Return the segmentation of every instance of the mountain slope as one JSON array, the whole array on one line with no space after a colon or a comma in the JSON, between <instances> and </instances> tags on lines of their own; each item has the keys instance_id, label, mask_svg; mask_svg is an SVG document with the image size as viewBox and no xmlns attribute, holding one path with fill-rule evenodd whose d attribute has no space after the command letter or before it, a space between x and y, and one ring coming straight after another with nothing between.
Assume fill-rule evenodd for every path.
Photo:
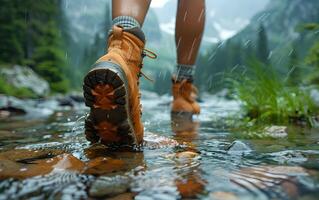
<instances>
[{"instance_id":1,"label":"mountain slope","mask_svg":"<svg viewBox=\"0 0 319 200\"><path fill-rule=\"evenodd\" d=\"M288 73L297 66L298 68L306 68L304 60L310 49L316 41L318 41L319 36L318 32L312 32L302 31L301 27L307 23L319 22L319 0L271 0L264 10L255 15L251 20L250 24L234 36L223 43L211 47L210 51L200 57L198 65L205 66L197 69L196 75L197 85L201 88L215 91L224 87L224 74L237 69L242 71L246 71L247 63L252 57L264 58L260 60L272 66L286 79Z\"/></svg>"},{"instance_id":2,"label":"mountain slope","mask_svg":"<svg viewBox=\"0 0 319 200\"><path fill-rule=\"evenodd\" d=\"M257 13L257 12L262 10L269 1L270 0L214 0L206 0L206 22L205 27L204 42L215 43L221 40L224 40L230 38L249 23L251 17ZM176 11L177 9L177 0L171 0L162 7L155 10L158 16L159 20L161 24L161 29L165 32L172 34L174 33Z\"/></svg>"},{"instance_id":3,"label":"mountain slope","mask_svg":"<svg viewBox=\"0 0 319 200\"><path fill-rule=\"evenodd\" d=\"M250 24L244 29L233 38L235 38L245 42L254 39L261 23L267 31L269 37L269 41L271 45L275 45L279 42L280 43L295 39L301 34L296 30L299 25L307 23L318 22L319 20L319 0L279 0L272 0L267 6L265 10L259 13L253 17Z\"/></svg>"}]
</instances>

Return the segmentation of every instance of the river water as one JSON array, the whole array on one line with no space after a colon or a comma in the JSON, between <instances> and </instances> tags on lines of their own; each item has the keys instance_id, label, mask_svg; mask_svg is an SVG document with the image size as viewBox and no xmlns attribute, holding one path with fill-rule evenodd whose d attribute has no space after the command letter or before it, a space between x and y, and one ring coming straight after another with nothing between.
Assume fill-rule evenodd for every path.
<instances>
[{"instance_id":1,"label":"river water","mask_svg":"<svg viewBox=\"0 0 319 200\"><path fill-rule=\"evenodd\" d=\"M318 130L293 127L287 127L288 134L276 139L268 138L252 138L238 137L238 131L228 124L228 117L239 113L240 106L238 102L205 94L201 105L203 113L192 121L185 121L178 119L171 120L169 103L171 98L167 96L159 97L152 93L145 92L143 99L143 119L145 126L145 144L141 149L134 151L124 149L112 151L101 145L91 145L84 139L84 117L88 111L82 104L77 104L73 108L63 107L55 108L52 113L44 106L40 109L46 115L32 114L20 117L1 119L0 124L0 199L95 199L102 198L147 200L152 199L214 199L218 200L257 199L319 199L319 137Z\"/></svg>"}]
</instances>

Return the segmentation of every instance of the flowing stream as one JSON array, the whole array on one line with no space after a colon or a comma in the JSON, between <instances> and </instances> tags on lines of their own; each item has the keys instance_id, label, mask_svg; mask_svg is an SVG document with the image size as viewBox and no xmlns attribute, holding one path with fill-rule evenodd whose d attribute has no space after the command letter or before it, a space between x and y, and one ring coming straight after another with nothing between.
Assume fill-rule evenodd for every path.
<instances>
[{"instance_id":1,"label":"flowing stream","mask_svg":"<svg viewBox=\"0 0 319 200\"><path fill-rule=\"evenodd\" d=\"M257 199L300 199L305 200L318 199L319 193L319 135L317 129L307 129L292 127L288 127L288 135L275 139L268 138L246 139L237 136L236 131L227 122L228 117L238 113L240 106L238 102L224 99L209 95L204 96L201 105L203 113L192 121L185 121L178 119L171 120L169 103L171 99L167 96L159 97L152 93L145 92L143 99L143 119L145 127L145 145L137 151L124 150L111 151L102 145L89 145L84 136L84 118L88 110L80 103L71 108L65 107L60 107L49 114L42 116L30 115L0 119L0 199L96 199L103 198L148 200L153 199L214 199L218 200ZM42 112L48 112L43 107Z\"/></svg>"}]
</instances>

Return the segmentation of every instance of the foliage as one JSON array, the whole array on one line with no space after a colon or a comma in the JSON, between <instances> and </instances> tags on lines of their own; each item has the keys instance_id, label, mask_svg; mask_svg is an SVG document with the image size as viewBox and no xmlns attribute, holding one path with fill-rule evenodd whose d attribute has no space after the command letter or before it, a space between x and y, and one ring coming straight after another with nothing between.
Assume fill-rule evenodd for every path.
<instances>
[{"instance_id":1,"label":"foliage","mask_svg":"<svg viewBox=\"0 0 319 200\"><path fill-rule=\"evenodd\" d=\"M261 24L259 28L258 34L257 45L257 55L258 59L264 63L269 63L268 58L269 54L268 43L268 37L265 29L263 25Z\"/></svg>"},{"instance_id":2,"label":"foliage","mask_svg":"<svg viewBox=\"0 0 319 200\"><path fill-rule=\"evenodd\" d=\"M319 30L319 24L317 23L308 23L300 25L296 28L298 31L305 31L303 30L314 31Z\"/></svg>"},{"instance_id":3,"label":"foliage","mask_svg":"<svg viewBox=\"0 0 319 200\"><path fill-rule=\"evenodd\" d=\"M56 92L66 92L68 88L68 83L65 76L67 70L63 38L60 29L62 12L61 7L61 0L43 0L35 2L32 0L26 0L22 1L18 0L1 0L0 23L0 61L4 63L28 65L36 72L49 82L52 90Z\"/></svg>"},{"instance_id":4,"label":"foliage","mask_svg":"<svg viewBox=\"0 0 319 200\"><path fill-rule=\"evenodd\" d=\"M261 63L256 60L252 60L249 65L245 76L230 79L237 98L243 102L243 107L248 117L252 120L256 120L256 122L269 123L285 124L292 120L306 120L307 122L311 122L310 118L312 117L317 108L308 91L297 87L287 87L283 78L278 76L278 75L271 67Z\"/></svg>"},{"instance_id":5,"label":"foliage","mask_svg":"<svg viewBox=\"0 0 319 200\"><path fill-rule=\"evenodd\" d=\"M306 59L306 63L313 66L318 69L319 69L319 42L318 42L316 43L315 43L313 47L311 49L309 54Z\"/></svg>"},{"instance_id":6,"label":"foliage","mask_svg":"<svg viewBox=\"0 0 319 200\"><path fill-rule=\"evenodd\" d=\"M207 90L215 92L225 87L225 72L230 71L234 68L241 68L242 65L246 65L249 58L256 57L262 62L273 66L274 70L281 74L291 73L290 80L292 85L299 85L304 83L306 79L305 75L307 67L304 60L309 50L318 40L318 23L314 23L319 21L319 12L316 12L319 7L318 1L304 1L300 3L303 0L284 0L280 1L271 1L265 10L255 15L247 26L234 36L221 44L212 45L211 49L201 55L198 60L198 66L195 81L197 86L202 90ZM311 75L315 81L314 84L319 82L319 73L315 72L311 68ZM301 26L303 31L299 30ZM313 31L311 34L309 30Z\"/></svg>"},{"instance_id":7,"label":"foliage","mask_svg":"<svg viewBox=\"0 0 319 200\"><path fill-rule=\"evenodd\" d=\"M250 57L255 57L256 51L252 44L248 43L244 45L235 41L229 40L224 43L220 43L215 46L209 51L199 57L195 74L195 83L202 91L206 91L215 92L225 87L225 80L227 71L231 71L244 65Z\"/></svg>"},{"instance_id":8,"label":"foliage","mask_svg":"<svg viewBox=\"0 0 319 200\"><path fill-rule=\"evenodd\" d=\"M0 93L3 93L8 95L15 96L21 98L32 98L36 97L34 93L30 89L26 88L17 88L9 84L1 77L0 78Z\"/></svg>"},{"instance_id":9,"label":"foliage","mask_svg":"<svg viewBox=\"0 0 319 200\"><path fill-rule=\"evenodd\" d=\"M101 31L100 31L95 34L94 41L84 48L84 52L82 56L82 58L81 65L79 70L80 72L79 76L83 77L90 69L92 65L93 64L94 64L96 60L104 54L105 54L106 50L108 34L109 29L110 31L111 25L110 5L108 2L106 5L105 19L103 23L103 27L100 28Z\"/></svg>"},{"instance_id":10,"label":"foliage","mask_svg":"<svg viewBox=\"0 0 319 200\"><path fill-rule=\"evenodd\" d=\"M319 41L317 40L316 40L310 49L307 56L306 55L305 62L306 64L311 67L311 72L309 76L307 78L309 83L314 84L318 84L319 82ZM319 24L315 23L310 23L312 24L308 24L304 25L304 29L310 31L315 31L319 29Z\"/></svg>"},{"instance_id":11,"label":"foliage","mask_svg":"<svg viewBox=\"0 0 319 200\"><path fill-rule=\"evenodd\" d=\"M289 56L289 65L288 65L290 72L289 70L288 76L287 83L292 86L296 86L300 85L302 79L301 74L302 76L301 67L299 66L300 62L298 55L297 50L296 48L293 48Z\"/></svg>"}]
</instances>

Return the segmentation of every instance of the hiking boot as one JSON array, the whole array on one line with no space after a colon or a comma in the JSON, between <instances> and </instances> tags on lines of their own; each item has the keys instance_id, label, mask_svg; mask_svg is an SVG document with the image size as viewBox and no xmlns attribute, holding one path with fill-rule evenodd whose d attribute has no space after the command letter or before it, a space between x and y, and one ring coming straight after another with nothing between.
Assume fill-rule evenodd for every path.
<instances>
[{"instance_id":1,"label":"hiking boot","mask_svg":"<svg viewBox=\"0 0 319 200\"><path fill-rule=\"evenodd\" d=\"M198 91L197 90L195 86L193 85L191 80L189 80L185 79L181 81L177 81L174 77L172 80L172 92L173 96L172 109L171 113L174 115L180 116L191 119L194 114L196 115L200 113L200 107L198 103L196 101Z\"/></svg>"},{"instance_id":2,"label":"hiking boot","mask_svg":"<svg viewBox=\"0 0 319 200\"><path fill-rule=\"evenodd\" d=\"M107 145L138 145L142 143L143 139L144 128L141 119L142 112L141 111L139 85L139 79L141 75L142 61L145 55L144 50L145 41L143 32L137 28L124 31L121 27L114 25L108 41L108 53L97 60L92 69L85 77L83 87L86 106L90 107L90 113L85 122L85 130L86 138L93 143L100 142Z\"/></svg>"}]
</instances>

